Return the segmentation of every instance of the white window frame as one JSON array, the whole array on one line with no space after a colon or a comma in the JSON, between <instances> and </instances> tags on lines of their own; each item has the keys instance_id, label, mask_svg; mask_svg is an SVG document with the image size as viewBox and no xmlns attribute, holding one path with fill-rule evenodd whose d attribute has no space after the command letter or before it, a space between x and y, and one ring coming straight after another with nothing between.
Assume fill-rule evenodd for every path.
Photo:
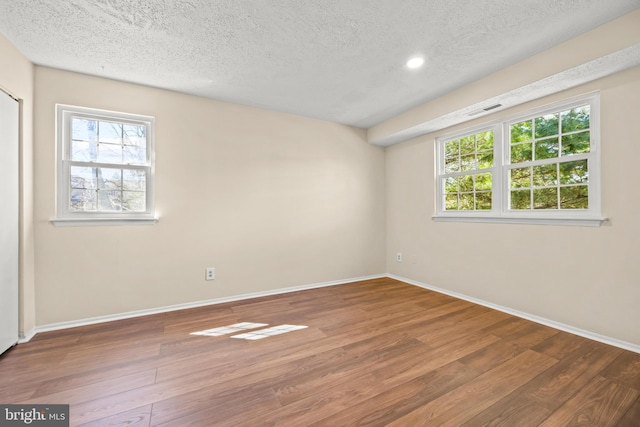
<instances>
[{"instance_id":1,"label":"white window frame","mask_svg":"<svg viewBox=\"0 0 640 427\"><path fill-rule=\"evenodd\" d=\"M56 217L50 220L55 226L95 225L153 224L157 221L154 208L154 117L67 105L57 104L56 109L57 168L56 181ZM146 187L145 191L146 201L146 210L139 212L87 211L73 211L69 210L70 190L70 169L76 162L71 161L71 119L76 117L146 126L146 164L138 166L120 165L136 169L146 170ZM98 166L119 166L115 164L89 162Z\"/></svg>"},{"instance_id":2,"label":"white window frame","mask_svg":"<svg viewBox=\"0 0 640 427\"><path fill-rule=\"evenodd\" d=\"M432 219L436 221L467 222L484 222L563 225L599 226L607 220L601 214L600 179L600 111L599 94L595 93L555 103L461 131L436 138L436 212ZM589 201L589 209L512 210L509 206L509 170L521 166L510 162L510 125L547 114L560 112L586 104L590 104L590 132L591 144L589 153L569 156L574 160L587 159L589 175L588 193ZM444 191L443 184L444 168L444 147L446 142L481 132L488 130L494 130L494 167L480 170L492 173L492 210L462 210L456 211L444 209ZM547 163L558 163L550 159L530 162L529 166Z\"/></svg>"}]
</instances>

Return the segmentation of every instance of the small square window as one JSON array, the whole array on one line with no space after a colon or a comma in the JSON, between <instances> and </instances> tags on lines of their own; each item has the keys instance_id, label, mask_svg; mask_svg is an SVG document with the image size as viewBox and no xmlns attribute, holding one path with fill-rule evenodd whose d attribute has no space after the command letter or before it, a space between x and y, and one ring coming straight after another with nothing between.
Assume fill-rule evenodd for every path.
<instances>
[{"instance_id":1,"label":"small square window","mask_svg":"<svg viewBox=\"0 0 640 427\"><path fill-rule=\"evenodd\" d=\"M153 117L58 105L57 110L58 129L57 142L58 146L57 215L54 221L74 221L89 222L93 220L151 220L155 222L153 192Z\"/></svg>"}]
</instances>

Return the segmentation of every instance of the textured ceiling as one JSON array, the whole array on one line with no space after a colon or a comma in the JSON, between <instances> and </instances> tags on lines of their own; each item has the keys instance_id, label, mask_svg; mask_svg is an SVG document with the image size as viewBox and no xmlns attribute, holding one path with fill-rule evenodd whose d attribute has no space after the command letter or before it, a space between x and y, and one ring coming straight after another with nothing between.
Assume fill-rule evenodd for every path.
<instances>
[{"instance_id":1,"label":"textured ceiling","mask_svg":"<svg viewBox=\"0 0 640 427\"><path fill-rule=\"evenodd\" d=\"M36 64L152 86L363 127L368 127L501 69L640 7L639 0L254 0L0 0L0 32ZM410 71L403 65L409 57L417 54L427 57L425 68Z\"/></svg>"}]
</instances>

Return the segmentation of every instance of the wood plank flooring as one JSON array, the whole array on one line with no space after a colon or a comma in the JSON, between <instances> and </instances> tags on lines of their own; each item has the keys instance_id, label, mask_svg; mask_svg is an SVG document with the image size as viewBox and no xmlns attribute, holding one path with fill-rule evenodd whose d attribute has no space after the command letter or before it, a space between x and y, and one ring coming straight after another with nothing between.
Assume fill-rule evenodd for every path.
<instances>
[{"instance_id":1,"label":"wood plank flooring","mask_svg":"<svg viewBox=\"0 0 640 427\"><path fill-rule=\"evenodd\" d=\"M72 426L423 426L640 426L640 354L602 344L441 294L385 278L354 283L38 334L31 342L15 347L0 357L0 403L70 404ZM193 332L241 322L305 325L309 328L254 341L218 336L193 336Z\"/></svg>"}]
</instances>

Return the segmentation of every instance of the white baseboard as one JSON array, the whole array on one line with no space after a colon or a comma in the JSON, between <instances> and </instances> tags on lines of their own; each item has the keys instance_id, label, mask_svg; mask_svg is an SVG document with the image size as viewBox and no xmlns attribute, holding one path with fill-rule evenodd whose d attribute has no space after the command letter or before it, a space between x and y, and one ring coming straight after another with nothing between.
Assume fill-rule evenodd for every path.
<instances>
[{"instance_id":1,"label":"white baseboard","mask_svg":"<svg viewBox=\"0 0 640 427\"><path fill-rule=\"evenodd\" d=\"M232 296L167 306L108 315L50 324L38 326L19 340L18 343L26 343L38 333L64 329L125 319L167 312L185 309L205 306L238 301L255 298L299 291L345 284L360 281L387 277L386 274L382 274L318 283L298 286Z\"/></svg>"},{"instance_id":2,"label":"white baseboard","mask_svg":"<svg viewBox=\"0 0 640 427\"><path fill-rule=\"evenodd\" d=\"M464 300L490 308L576 335L634 352L640 353L640 345L635 344L606 336L517 310L437 287L413 280L391 274L375 275L339 280L278 289L194 302L108 315L38 326L27 333L21 334L18 344L25 343L32 339L37 333L57 330L149 315L185 309L218 304L299 291L346 284L360 281L387 277L413 285Z\"/></svg>"},{"instance_id":3,"label":"white baseboard","mask_svg":"<svg viewBox=\"0 0 640 427\"><path fill-rule=\"evenodd\" d=\"M576 335L606 344L634 352L640 353L640 345L635 344L599 334L534 315L507 307L502 306L472 297L462 294L433 286L413 280L390 274L387 274L387 277L413 285L447 295L510 314L515 316Z\"/></svg>"},{"instance_id":4,"label":"white baseboard","mask_svg":"<svg viewBox=\"0 0 640 427\"><path fill-rule=\"evenodd\" d=\"M19 337L18 344L25 343L31 340L36 334L37 333L35 327L28 332L24 333L20 332Z\"/></svg>"}]
</instances>

